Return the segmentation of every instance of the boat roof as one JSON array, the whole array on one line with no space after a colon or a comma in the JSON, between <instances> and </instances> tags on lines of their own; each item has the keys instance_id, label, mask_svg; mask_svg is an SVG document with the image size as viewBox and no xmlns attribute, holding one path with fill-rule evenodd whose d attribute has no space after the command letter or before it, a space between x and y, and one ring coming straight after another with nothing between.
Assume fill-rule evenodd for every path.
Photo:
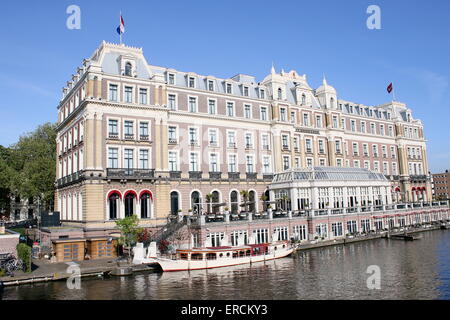
<instances>
[{"instance_id":1,"label":"boat roof","mask_svg":"<svg viewBox=\"0 0 450 320\"><path fill-rule=\"evenodd\" d=\"M263 244L251 244L244 246L237 246L233 247L229 246L213 247L202 248L182 249L178 249L177 252L180 253L189 253L187 252L196 253L210 253L228 251L236 251L247 250L260 247L266 247L272 244L265 243Z\"/></svg>"}]
</instances>

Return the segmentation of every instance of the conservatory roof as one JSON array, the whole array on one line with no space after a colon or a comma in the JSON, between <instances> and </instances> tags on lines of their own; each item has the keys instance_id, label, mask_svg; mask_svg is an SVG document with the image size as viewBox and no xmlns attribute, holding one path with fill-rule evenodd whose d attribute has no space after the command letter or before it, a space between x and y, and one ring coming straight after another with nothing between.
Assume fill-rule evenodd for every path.
<instances>
[{"instance_id":1,"label":"conservatory roof","mask_svg":"<svg viewBox=\"0 0 450 320\"><path fill-rule=\"evenodd\" d=\"M382 174L373 172L369 170L360 168L338 167L314 167L310 168L294 169L286 172L275 174L272 183L282 183L287 182L319 180L324 181L324 180L333 181L387 181L386 177Z\"/></svg>"}]
</instances>

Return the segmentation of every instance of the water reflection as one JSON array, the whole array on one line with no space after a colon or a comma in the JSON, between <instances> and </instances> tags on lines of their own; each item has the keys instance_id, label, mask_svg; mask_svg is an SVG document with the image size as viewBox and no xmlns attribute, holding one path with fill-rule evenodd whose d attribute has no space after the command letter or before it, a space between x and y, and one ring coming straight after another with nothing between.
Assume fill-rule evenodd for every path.
<instances>
[{"instance_id":1,"label":"water reflection","mask_svg":"<svg viewBox=\"0 0 450 320\"><path fill-rule=\"evenodd\" d=\"M425 232L421 241L408 242L381 239L353 244L299 252L292 257L266 263L200 271L168 273L143 273L125 278L105 278L82 281L82 290L68 290L64 282L56 282L7 288L0 292L0 299L89 299L93 300L130 299L234 299L240 300L253 299L444 299L450 299L450 233L446 231ZM381 290L368 290L366 283L369 274L365 273L369 265L378 265L381 270Z\"/></svg>"}]
</instances>

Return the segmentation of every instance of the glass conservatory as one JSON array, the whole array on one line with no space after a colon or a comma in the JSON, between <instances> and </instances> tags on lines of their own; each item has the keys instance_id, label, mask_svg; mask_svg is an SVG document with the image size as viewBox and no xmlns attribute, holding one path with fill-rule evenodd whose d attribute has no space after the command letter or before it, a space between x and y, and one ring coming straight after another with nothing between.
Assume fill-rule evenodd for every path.
<instances>
[{"instance_id":1,"label":"glass conservatory","mask_svg":"<svg viewBox=\"0 0 450 320\"><path fill-rule=\"evenodd\" d=\"M366 207L388 205L392 203L391 187L390 183L383 174L360 168L328 167L314 167L297 169L277 174L274 177L272 183L269 187L270 193L270 198L274 199L279 209L292 211L314 209L312 210Z\"/></svg>"}]
</instances>

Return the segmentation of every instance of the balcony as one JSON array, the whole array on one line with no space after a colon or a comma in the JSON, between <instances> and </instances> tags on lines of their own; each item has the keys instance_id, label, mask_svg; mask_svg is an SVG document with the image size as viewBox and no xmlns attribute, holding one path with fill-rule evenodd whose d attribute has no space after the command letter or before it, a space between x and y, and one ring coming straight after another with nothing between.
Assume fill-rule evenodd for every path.
<instances>
[{"instance_id":1,"label":"balcony","mask_svg":"<svg viewBox=\"0 0 450 320\"><path fill-rule=\"evenodd\" d=\"M177 145L176 144L178 143L177 138L169 138L169 144Z\"/></svg>"},{"instance_id":2,"label":"balcony","mask_svg":"<svg viewBox=\"0 0 450 320\"><path fill-rule=\"evenodd\" d=\"M246 175L246 179L249 181L256 181L257 179L257 173L251 173L247 172Z\"/></svg>"},{"instance_id":3,"label":"balcony","mask_svg":"<svg viewBox=\"0 0 450 320\"><path fill-rule=\"evenodd\" d=\"M134 134L125 134L124 136L125 140L134 140Z\"/></svg>"},{"instance_id":4,"label":"balcony","mask_svg":"<svg viewBox=\"0 0 450 320\"><path fill-rule=\"evenodd\" d=\"M84 171L79 171L74 173L59 179L58 179L56 183L58 189L59 188L64 187L70 185L80 182L85 179Z\"/></svg>"},{"instance_id":5,"label":"balcony","mask_svg":"<svg viewBox=\"0 0 450 320\"><path fill-rule=\"evenodd\" d=\"M246 144L246 149L253 149L253 145L251 144Z\"/></svg>"},{"instance_id":6,"label":"balcony","mask_svg":"<svg viewBox=\"0 0 450 320\"><path fill-rule=\"evenodd\" d=\"M154 179L154 174L155 170L153 169L145 169L123 168L108 168L107 171L107 177L110 179Z\"/></svg>"},{"instance_id":7,"label":"balcony","mask_svg":"<svg viewBox=\"0 0 450 320\"><path fill-rule=\"evenodd\" d=\"M310 148L306 148L306 153L312 153L312 149Z\"/></svg>"},{"instance_id":8,"label":"balcony","mask_svg":"<svg viewBox=\"0 0 450 320\"><path fill-rule=\"evenodd\" d=\"M149 141L149 136L147 135L140 135L140 140L143 141Z\"/></svg>"},{"instance_id":9,"label":"balcony","mask_svg":"<svg viewBox=\"0 0 450 320\"><path fill-rule=\"evenodd\" d=\"M220 180L221 178L222 173L220 172L209 172L209 178L213 180Z\"/></svg>"},{"instance_id":10,"label":"balcony","mask_svg":"<svg viewBox=\"0 0 450 320\"><path fill-rule=\"evenodd\" d=\"M228 172L228 176L229 180L234 181L239 181L240 179L240 173L238 172Z\"/></svg>"},{"instance_id":11,"label":"balcony","mask_svg":"<svg viewBox=\"0 0 450 320\"><path fill-rule=\"evenodd\" d=\"M265 174L267 173L263 174L263 180L266 181L271 181L273 180L273 176L275 175L271 174Z\"/></svg>"},{"instance_id":12,"label":"balcony","mask_svg":"<svg viewBox=\"0 0 450 320\"><path fill-rule=\"evenodd\" d=\"M269 151L270 150L269 145L263 145L263 150Z\"/></svg>"},{"instance_id":13,"label":"balcony","mask_svg":"<svg viewBox=\"0 0 450 320\"><path fill-rule=\"evenodd\" d=\"M181 171L170 171L170 179L180 179L181 177Z\"/></svg>"},{"instance_id":14,"label":"balcony","mask_svg":"<svg viewBox=\"0 0 450 320\"><path fill-rule=\"evenodd\" d=\"M190 142L189 142L191 146L198 146L198 141L196 140L190 140Z\"/></svg>"},{"instance_id":15,"label":"balcony","mask_svg":"<svg viewBox=\"0 0 450 320\"><path fill-rule=\"evenodd\" d=\"M228 148L230 148L235 149L236 147L236 143L234 142L229 142L228 144Z\"/></svg>"},{"instance_id":16,"label":"balcony","mask_svg":"<svg viewBox=\"0 0 450 320\"><path fill-rule=\"evenodd\" d=\"M427 176L425 175L410 175L410 180L415 181L425 181L427 180Z\"/></svg>"},{"instance_id":17,"label":"balcony","mask_svg":"<svg viewBox=\"0 0 450 320\"><path fill-rule=\"evenodd\" d=\"M218 145L217 141L210 141L209 144L210 147L218 147Z\"/></svg>"},{"instance_id":18,"label":"balcony","mask_svg":"<svg viewBox=\"0 0 450 320\"><path fill-rule=\"evenodd\" d=\"M195 180L201 180L202 178L202 172L200 171L189 171L189 178Z\"/></svg>"},{"instance_id":19,"label":"balcony","mask_svg":"<svg viewBox=\"0 0 450 320\"><path fill-rule=\"evenodd\" d=\"M112 133L110 132L108 136L110 139L118 139L118 137L119 137L117 132Z\"/></svg>"}]
</instances>

